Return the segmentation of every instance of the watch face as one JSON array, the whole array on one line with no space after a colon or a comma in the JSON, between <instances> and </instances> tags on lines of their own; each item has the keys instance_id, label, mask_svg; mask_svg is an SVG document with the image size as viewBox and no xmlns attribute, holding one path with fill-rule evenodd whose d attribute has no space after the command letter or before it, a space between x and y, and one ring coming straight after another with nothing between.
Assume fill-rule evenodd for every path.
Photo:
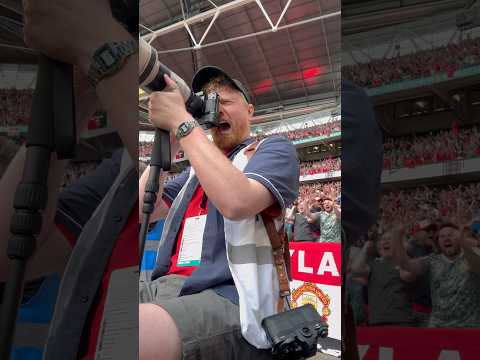
<instances>
[{"instance_id":1,"label":"watch face","mask_svg":"<svg viewBox=\"0 0 480 360\"><path fill-rule=\"evenodd\" d=\"M107 67L111 67L115 62L115 59L112 54L110 50L111 49L106 49L106 51L103 51L100 55L100 57L104 63Z\"/></svg>"}]
</instances>

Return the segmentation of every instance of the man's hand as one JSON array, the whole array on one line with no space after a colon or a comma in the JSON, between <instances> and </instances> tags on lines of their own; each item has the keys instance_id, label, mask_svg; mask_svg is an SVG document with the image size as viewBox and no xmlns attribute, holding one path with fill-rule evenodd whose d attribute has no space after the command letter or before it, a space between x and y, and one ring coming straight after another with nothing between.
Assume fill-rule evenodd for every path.
<instances>
[{"instance_id":1,"label":"man's hand","mask_svg":"<svg viewBox=\"0 0 480 360\"><path fill-rule=\"evenodd\" d=\"M467 249L472 249L477 248L476 252L477 250L480 254L480 240L476 239L472 232L470 228L471 224L463 224L462 227L461 240L461 244L462 248Z\"/></svg>"},{"instance_id":2,"label":"man's hand","mask_svg":"<svg viewBox=\"0 0 480 360\"><path fill-rule=\"evenodd\" d=\"M52 58L63 62L78 66L83 74L87 74L93 53L106 42L124 40L131 38L129 34L112 16L109 0L50 0L46 1L28 0L23 0L24 18L24 39L26 44Z\"/></svg>"},{"instance_id":3,"label":"man's hand","mask_svg":"<svg viewBox=\"0 0 480 360\"><path fill-rule=\"evenodd\" d=\"M333 210L336 216L337 220L340 220L341 218L341 209L340 205L335 202L333 204Z\"/></svg>"},{"instance_id":4,"label":"man's hand","mask_svg":"<svg viewBox=\"0 0 480 360\"><path fill-rule=\"evenodd\" d=\"M463 226L461 235L461 245L463 250L465 254L465 258L471 271L479 275L480 275L480 242L472 233L470 226Z\"/></svg>"},{"instance_id":5,"label":"man's hand","mask_svg":"<svg viewBox=\"0 0 480 360\"><path fill-rule=\"evenodd\" d=\"M151 93L149 101L149 117L152 124L158 128L166 130L175 133L179 125L185 121L193 119L191 115L186 111L185 102L180 92L176 83L166 74L164 78L167 85L163 91Z\"/></svg>"},{"instance_id":6,"label":"man's hand","mask_svg":"<svg viewBox=\"0 0 480 360\"><path fill-rule=\"evenodd\" d=\"M372 240L367 240L366 242L365 240L363 247L367 253L367 254L371 254L374 253L376 245L375 244Z\"/></svg>"}]
</instances>

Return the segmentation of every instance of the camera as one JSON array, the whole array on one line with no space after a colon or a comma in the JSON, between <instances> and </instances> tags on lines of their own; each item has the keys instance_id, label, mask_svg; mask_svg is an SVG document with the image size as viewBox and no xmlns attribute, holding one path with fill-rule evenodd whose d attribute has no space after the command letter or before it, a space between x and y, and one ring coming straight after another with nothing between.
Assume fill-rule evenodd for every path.
<instances>
[{"instance_id":1,"label":"camera","mask_svg":"<svg viewBox=\"0 0 480 360\"><path fill-rule=\"evenodd\" d=\"M314 356L317 351L317 343L319 338L326 338L328 335L328 325L323 321L311 303L300 307L270 316L262 320L262 325L272 345L272 354L276 359L283 360L305 359Z\"/></svg>"},{"instance_id":2,"label":"camera","mask_svg":"<svg viewBox=\"0 0 480 360\"><path fill-rule=\"evenodd\" d=\"M185 103L187 111L196 119L201 127L207 130L218 125L219 98L218 94L214 93L205 94L203 93L194 93L184 80L165 65L159 61L157 52L151 45L141 38L139 40L139 85L145 92L149 93L153 91L161 91L167 86L164 77L165 73L176 83Z\"/></svg>"}]
</instances>

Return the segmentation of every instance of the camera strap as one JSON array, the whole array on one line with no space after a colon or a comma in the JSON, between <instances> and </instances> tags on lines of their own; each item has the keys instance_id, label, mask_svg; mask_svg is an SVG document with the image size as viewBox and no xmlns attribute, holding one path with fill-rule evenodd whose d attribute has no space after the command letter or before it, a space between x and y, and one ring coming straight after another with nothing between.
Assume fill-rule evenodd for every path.
<instances>
[{"instance_id":1,"label":"camera strap","mask_svg":"<svg viewBox=\"0 0 480 360\"><path fill-rule=\"evenodd\" d=\"M289 281L291 273L290 272L290 257L288 240L286 242L284 223L278 232L277 230L273 218L266 209L261 213L262 219L272 247L273 258L279 281L279 300L277 306L277 312L283 312L285 309L285 298L290 295L290 288ZM258 141L255 141L245 149L245 154L249 160L256 151L258 145Z\"/></svg>"},{"instance_id":2,"label":"camera strap","mask_svg":"<svg viewBox=\"0 0 480 360\"><path fill-rule=\"evenodd\" d=\"M274 261L279 281L279 301L277 305L277 311L282 313L285 309L285 298L290 295L289 277L290 271L290 263L288 242L285 239L285 233L283 224L279 231L277 231L272 217L265 212L262 212L261 215L269 238L271 243Z\"/></svg>"}]
</instances>

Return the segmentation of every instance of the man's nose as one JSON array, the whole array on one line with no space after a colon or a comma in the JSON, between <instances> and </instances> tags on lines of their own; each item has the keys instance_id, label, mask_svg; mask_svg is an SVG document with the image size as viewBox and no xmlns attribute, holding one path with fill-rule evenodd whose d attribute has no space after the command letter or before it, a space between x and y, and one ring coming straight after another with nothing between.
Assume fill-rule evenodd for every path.
<instances>
[{"instance_id":1,"label":"man's nose","mask_svg":"<svg viewBox=\"0 0 480 360\"><path fill-rule=\"evenodd\" d=\"M225 114L224 109L224 105L221 103L219 103L218 112L220 116L223 116Z\"/></svg>"}]
</instances>

